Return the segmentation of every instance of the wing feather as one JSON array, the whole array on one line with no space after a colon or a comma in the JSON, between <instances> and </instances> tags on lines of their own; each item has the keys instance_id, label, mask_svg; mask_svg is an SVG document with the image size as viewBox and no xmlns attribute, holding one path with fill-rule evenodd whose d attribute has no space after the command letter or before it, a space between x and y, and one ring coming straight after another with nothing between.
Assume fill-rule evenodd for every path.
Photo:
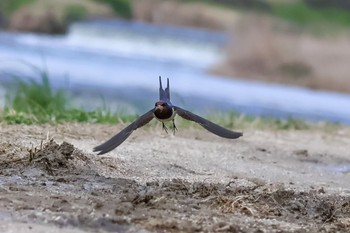
<instances>
[{"instance_id":1,"label":"wing feather","mask_svg":"<svg viewBox=\"0 0 350 233\"><path fill-rule=\"evenodd\" d=\"M127 139L131 134L133 131L145 125L151 121L154 118L153 109L152 109L140 117L125 128L120 132L104 143L100 145L95 147L93 150L95 152L99 152L98 155L104 154L114 149Z\"/></svg>"},{"instance_id":2,"label":"wing feather","mask_svg":"<svg viewBox=\"0 0 350 233\"><path fill-rule=\"evenodd\" d=\"M199 124L206 129L211 132L221 137L227 138L234 139L241 137L244 133L232 131L222 127L214 123L195 114L176 106L174 106L174 108L177 114L181 117L187 120L193 121Z\"/></svg>"}]
</instances>

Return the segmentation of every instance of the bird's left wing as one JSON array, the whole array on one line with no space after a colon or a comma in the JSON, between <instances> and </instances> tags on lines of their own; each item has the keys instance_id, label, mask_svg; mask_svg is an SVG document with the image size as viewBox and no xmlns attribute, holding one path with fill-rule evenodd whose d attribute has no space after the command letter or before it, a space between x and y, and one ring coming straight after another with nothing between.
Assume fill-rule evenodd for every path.
<instances>
[{"instance_id":1,"label":"bird's left wing","mask_svg":"<svg viewBox=\"0 0 350 233\"><path fill-rule=\"evenodd\" d=\"M99 152L98 155L104 154L114 149L127 139L131 134L133 131L145 125L151 121L154 118L153 109L152 109L140 117L120 132L104 143L98 146L93 149L94 152Z\"/></svg>"},{"instance_id":2,"label":"bird's left wing","mask_svg":"<svg viewBox=\"0 0 350 233\"><path fill-rule=\"evenodd\" d=\"M181 117L187 120L193 121L200 124L203 127L209 131L221 137L233 139L235 139L243 135L241 132L235 132L222 127L218 125L195 114L176 106L174 106L174 108L177 114Z\"/></svg>"}]
</instances>

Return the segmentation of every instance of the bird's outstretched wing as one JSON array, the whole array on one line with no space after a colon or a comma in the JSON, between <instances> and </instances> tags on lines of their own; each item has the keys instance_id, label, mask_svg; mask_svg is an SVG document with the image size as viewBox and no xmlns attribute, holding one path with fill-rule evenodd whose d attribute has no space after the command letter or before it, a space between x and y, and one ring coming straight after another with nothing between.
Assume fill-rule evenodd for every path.
<instances>
[{"instance_id":1,"label":"bird's outstretched wing","mask_svg":"<svg viewBox=\"0 0 350 233\"><path fill-rule=\"evenodd\" d=\"M243 133L239 132L235 132L224 128L218 125L214 124L214 123L199 116L195 114L183 109L176 106L174 106L174 108L177 114L181 117L187 120L193 121L200 124L203 127L209 131L221 137L233 139L235 139L243 135Z\"/></svg>"},{"instance_id":2,"label":"bird's outstretched wing","mask_svg":"<svg viewBox=\"0 0 350 233\"><path fill-rule=\"evenodd\" d=\"M93 149L94 152L99 152L98 155L104 154L112 150L118 146L128 138L134 130L143 126L150 122L154 117L153 111L155 111L152 109L140 117L120 132L104 143L98 146Z\"/></svg>"}]
</instances>

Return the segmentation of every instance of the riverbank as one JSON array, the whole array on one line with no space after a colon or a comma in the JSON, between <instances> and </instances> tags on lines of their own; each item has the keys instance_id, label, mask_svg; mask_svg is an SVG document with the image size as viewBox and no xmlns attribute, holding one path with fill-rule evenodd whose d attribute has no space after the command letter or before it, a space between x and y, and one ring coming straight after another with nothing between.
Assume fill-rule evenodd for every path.
<instances>
[{"instance_id":1,"label":"riverbank","mask_svg":"<svg viewBox=\"0 0 350 233\"><path fill-rule=\"evenodd\" d=\"M350 58L350 34L348 31L328 33L322 35L306 32L295 26L282 21L263 16L249 15L241 18L239 23L236 24L231 32L232 40L227 47L226 54L226 60L222 63L211 69L212 73L230 77L241 77L244 79L306 87L311 89L330 90L328 91L350 93L350 79L344 78L350 75L347 63Z\"/></svg>"},{"instance_id":2,"label":"riverbank","mask_svg":"<svg viewBox=\"0 0 350 233\"><path fill-rule=\"evenodd\" d=\"M44 32L39 29L49 29L53 21L62 28L66 28L70 22L78 20L83 20L87 18L101 17L105 18L116 17L133 20L140 20L146 22L158 24L168 24L181 26L200 27L214 30L225 31L231 28L236 21L237 16L249 14L262 14L295 23L303 27L313 28L317 30L331 28L347 28L349 25L350 14L349 13L350 8L348 3L344 0L321 2L310 0L278 1L270 0L266 1L256 0L244 1L246 0L224 0L214 1L210 0L206 1L190 0L169 0L165 1L157 0L146 0L142 1L130 0L73 0L69 1L65 0L60 1L48 0L3 0L0 4L0 25L4 26L11 30L24 30ZM38 20L46 15L51 20ZM34 21L38 24L34 25L27 21ZM50 32L55 32L53 28Z\"/></svg>"},{"instance_id":3,"label":"riverbank","mask_svg":"<svg viewBox=\"0 0 350 233\"><path fill-rule=\"evenodd\" d=\"M1 124L0 142L0 166L1 180L0 219L2 232L29 232L33 231L68 232L89 232L134 231L143 230L151 232L163 231L172 232L215 231L226 232L230 231L249 232L255 231L284 232L309 231L334 232L347 232L350 226L349 218L350 188L348 171L339 172L328 170L334 166L349 164L348 156L350 131L346 128L330 132L309 130L295 131L244 131L244 137L233 141L221 139L199 128L179 128L176 136L163 134L160 124L138 130L124 144L105 156L97 156L92 153L92 148L122 129L125 125L62 124L53 126L45 125L11 125Z\"/></svg>"},{"instance_id":4,"label":"riverbank","mask_svg":"<svg viewBox=\"0 0 350 233\"><path fill-rule=\"evenodd\" d=\"M257 11L247 11L242 8L235 8L228 5L209 4L196 1L159 1L155 0L135 1L114 1L122 5L109 5L111 1L76 0L70 1L33 0L14 10L8 20L10 30L26 30L39 32L58 33L64 32L71 21L92 18L124 18L156 24L198 27L216 31L223 31L231 35L231 41L227 47L223 62L212 67L209 71L222 76L300 86L315 89L320 89L346 93L350 91L350 81L344 77L350 76L347 66L350 52L350 34L344 25L348 16L346 10L329 11L323 8L309 8L301 4L288 8L271 4L263 7L268 14ZM304 21L292 16L301 14ZM285 12L291 12L290 16Z\"/></svg>"}]
</instances>

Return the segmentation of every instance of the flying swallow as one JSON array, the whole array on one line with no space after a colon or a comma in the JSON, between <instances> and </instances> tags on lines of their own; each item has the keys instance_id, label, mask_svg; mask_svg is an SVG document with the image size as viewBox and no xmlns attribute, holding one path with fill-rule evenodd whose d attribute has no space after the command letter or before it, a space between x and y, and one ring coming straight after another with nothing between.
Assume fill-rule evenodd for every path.
<instances>
[{"instance_id":1,"label":"flying swallow","mask_svg":"<svg viewBox=\"0 0 350 233\"><path fill-rule=\"evenodd\" d=\"M104 143L94 148L94 152L100 152L97 154L104 154L114 149L127 139L131 134L135 130L147 124L154 118L162 122L162 126L164 130L168 133L168 131L164 123L165 122L172 121L174 135L177 129L174 120L176 114L183 118L187 120L193 121L199 124L206 129L212 133L224 138L233 139L238 138L243 135L241 132L235 132L224 128L191 112L181 108L173 105L170 101L170 96L169 79L167 79L167 87L163 90L162 84L161 77L159 77L159 101L155 102L155 107L150 110L141 116L120 132Z\"/></svg>"}]
</instances>

